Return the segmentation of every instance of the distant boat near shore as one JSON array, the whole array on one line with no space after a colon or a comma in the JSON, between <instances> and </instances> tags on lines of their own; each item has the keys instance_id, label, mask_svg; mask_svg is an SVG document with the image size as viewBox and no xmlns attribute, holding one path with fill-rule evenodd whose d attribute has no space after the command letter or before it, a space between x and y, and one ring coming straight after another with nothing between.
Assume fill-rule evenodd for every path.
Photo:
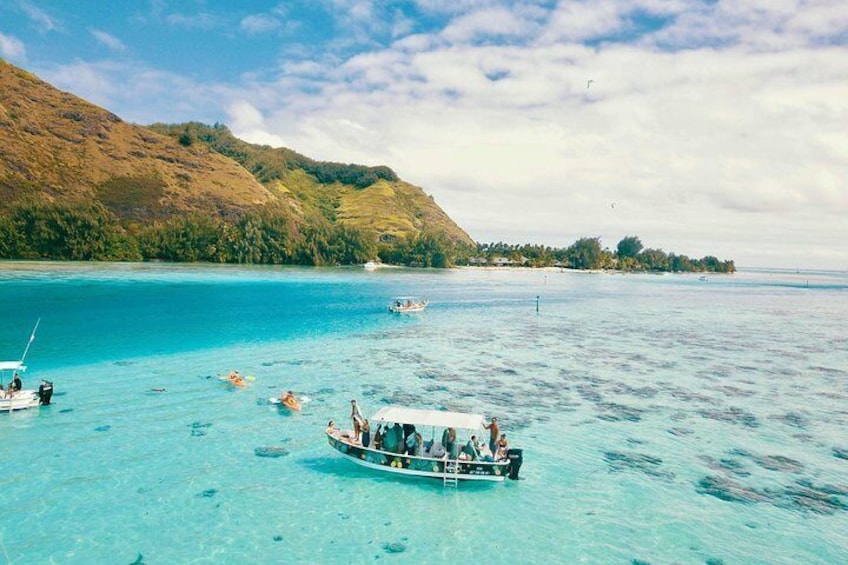
<instances>
[{"instance_id":1,"label":"distant boat near shore","mask_svg":"<svg viewBox=\"0 0 848 565\"><path fill-rule=\"evenodd\" d=\"M389 311L395 313L413 313L422 311L428 306L428 301L417 297L395 297L389 305Z\"/></svg>"}]
</instances>

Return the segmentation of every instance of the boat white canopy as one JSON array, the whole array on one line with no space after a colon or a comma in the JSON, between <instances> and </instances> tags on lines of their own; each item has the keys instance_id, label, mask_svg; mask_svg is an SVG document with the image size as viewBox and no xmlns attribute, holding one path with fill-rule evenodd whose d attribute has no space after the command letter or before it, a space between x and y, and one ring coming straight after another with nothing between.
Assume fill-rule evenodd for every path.
<instances>
[{"instance_id":1,"label":"boat white canopy","mask_svg":"<svg viewBox=\"0 0 848 565\"><path fill-rule=\"evenodd\" d=\"M452 427L454 428L475 430L483 428L486 423L484 416L480 414L476 414L431 410L417 409L395 406L386 406L379 409L371 418L372 424L389 422L403 424L412 424L418 426Z\"/></svg>"},{"instance_id":2,"label":"boat white canopy","mask_svg":"<svg viewBox=\"0 0 848 565\"><path fill-rule=\"evenodd\" d=\"M19 361L0 361L0 371L25 371L26 367Z\"/></svg>"}]
</instances>

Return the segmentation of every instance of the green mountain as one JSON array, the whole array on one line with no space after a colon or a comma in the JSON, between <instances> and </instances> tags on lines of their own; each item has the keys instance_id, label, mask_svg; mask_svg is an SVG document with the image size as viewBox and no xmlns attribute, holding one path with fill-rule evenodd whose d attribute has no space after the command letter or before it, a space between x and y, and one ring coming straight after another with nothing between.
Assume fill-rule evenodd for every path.
<instances>
[{"instance_id":1,"label":"green mountain","mask_svg":"<svg viewBox=\"0 0 848 565\"><path fill-rule=\"evenodd\" d=\"M423 190L399 179L392 169L315 161L288 149L254 145L235 138L225 126L196 124L138 126L69 93L62 92L33 75L0 59L0 224L0 258L117 259L148 259L317 264L362 262L378 254L386 261L439 266L450 264L454 250L474 243Z\"/></svg>"}]
</instances>

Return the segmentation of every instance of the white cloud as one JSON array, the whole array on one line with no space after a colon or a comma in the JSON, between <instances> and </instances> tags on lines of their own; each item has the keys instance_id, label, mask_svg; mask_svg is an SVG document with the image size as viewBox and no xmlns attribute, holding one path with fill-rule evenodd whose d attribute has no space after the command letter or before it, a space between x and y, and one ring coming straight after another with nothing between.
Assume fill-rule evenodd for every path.
<instances>
[{"instance_id":1,"label":"white cloud","mask_svg":"<svg viewBox=\"0 0 848 565\"><path fill-rule=\"evenodd\" d=\"M482 37L525 37L536 27L532 21L521 17L515 12L504 7L490 7L466 14L456 18L443 30L442 37L451 42L466 42Z\"/></svg>"},{"instance_id":2,"label":"white cloud","mask_svg":"<svg viewBox=\"0 0 848 565\"><path fill-rule=\"evenodd\" d=\"M190 15L179 13L170 14L165 17L165 21L172 25L193 29L201 29L210 30L222 26L223 22L219 16L204 11L199 13Z\"/></svg>"},{"instance_id":3,"label":"white cloud","mask_svg":"<svg viewBox=\"0 0 848 565\"><path fill-rule=\"evenodd\" d=\"M264 120L260 111L250 103L244 100L237 100L229 106L228 113L232 122L232 127L238 130L251 130L263 126Z\"/></svg>"},{"instance_id":4,"label":"white cloud","mask_svg":"<svg viewBox=\"0 0 848 565\"><path fill-rule=\"evenodd\" d=\"M113 51L123 51L127 48L119 39L108 33L97 29L89 29L90 32L98 42Z\"/></svg>"},{"instance_id":5,"label":"white cloud","mask_svg":"<svg viewBox=\"0 0 848 565\"><path fill-rule=\"evenodd\" d=\"M19 62L24 60L26 56L26 48L22 41L13 36L6 35L0 32L0 54L3 58L13 62Z\"/></svg>"},{"instance_id":6,"label":"white cloud","mask_svg":"<svg viewBox=\"0 0 848 565\"><path fill-rule=\"evenodd\" d=\"M715 254L745 265L794 264L848 236L848 194L841 179L848 178L848 133L843 116L848 115L848 59L843 48L823 48L796 40L775 44L766 34L728 45L663 52L644 39L637 44L585 48L574 40L616 32L629 21L614 3L562 7L550 20L544 40L528 46L456 46L443 40L462 41L477 33L471 19L455 20L469 25L441 35L442 40L420 36L396 42L391 48L360 55L344 63L317 95L287 97L284 104L269 103L262 131L280 136L289 147L320 159L391 165L406 179L425 188L474 238L533 241L566 246L580 236L599 236L612 248L624 235L638 234L647 245L696 256ZM844 250L819 256L837 266L848 263ZM752 17L744 14L733 34L745 34ZM498 29L496 17L488 30ZM588 77L596 82L586 90Z\"/></svg>"},{"instance_id":7,"label":"white cloud","mask_svg":"<svg viewBox=\"0 0 848 565\"><path fill-rule=\"evenodd\" d=\"M257 34L266 33L278 29L281 25L280 21L276 18L270 15L264 14L255 14L244 17L239 24L242 30L250 34Z\"/></svg>"},{"instance_id":8,"label":"white cloud","mask_svg":"<svg viewBox=\"0 0 848 565\"><path fill-rule=\"evenodd\" d=\"M568 245L581 236L598 236L611 248L625 235L638 235L646 245L699 257L710 253L749 266L820 266L844 269L848 259L843 243L848 237L848 153L848 52L844 49L848 17L825 2L704 2L645 0L634 2L561 2L547 10L547 3L419 0L419 7L441 15L456 14L441 30L407 36L340 61L326 50L315 57L289 58L279 64L280 76L262 80L258 74L245 74L241 84L209 85L149 69L80 63L46 78L66 89L89 94L107 108L132 107L134 121L225 121L237 135L251 142L289 147L313 158L393 167L404 179L424 188L474 239ZM340 18L364 33L377 3L345 3ZM628 43L609 40L621 34L634 35ZM508 37L508 46L491 40Z\"/></svg>"},{"instance_id":9,"label":"white cloud","mask_svg":"<svg viewBox=\"0 0 848 565\"><path fill-rule=\"evenodd\" d=\"M45 11L26 2L22 2L20 5L22 9L30 19L40 27L42 31L53 31L59 29L59 24Z\"/></svg>"}]
</instances>

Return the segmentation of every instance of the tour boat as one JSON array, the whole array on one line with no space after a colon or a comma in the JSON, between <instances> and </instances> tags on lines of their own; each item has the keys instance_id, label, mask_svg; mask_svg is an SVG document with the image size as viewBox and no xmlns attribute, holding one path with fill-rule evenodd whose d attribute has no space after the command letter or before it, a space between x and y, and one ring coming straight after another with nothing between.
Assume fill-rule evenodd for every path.
<instances>
[{"instance_id":1,"label":"tour boat","mask_svg":"<svg viewBox=\"0 0 848 565\"><path fill-rule=\"evenodd\" d=\"M429 301L415 297L397 297L389 304L389 311L395 313L407 313L422 312L426 307Z\"/></svg>"},{"instance_id":2,"label":"tour boat","mask_svg":"<svg viewBox=\"0 0 848 565\"><path fill-rule=\"evenodd\" d=\"M340 430L331 423L325 431L330 446L346 458L367 468L403 475L441 479L447 485L456 485L459 480L502 482L507 477L516 481L522 462L522 449L509 449L504 460L494 461L491 456L470 458L461 446L465 446L473 433L481 440L489 432L484 429L486 421L482 415L447 411L417 409L395 406L385 406L380 409L367 421L374 434L381 426L386 428L386 434L398 434L391 443L387 438L378 450L372 441L365 447L354 435L353 431ZM453 458L441 441L443 430L455 429L455 445ZM423 444L413 451L418 455L405 454L409 435L418 435ZM389 445L397 443L399 447L392 449Z\"/></svg>"}]
</instances>

